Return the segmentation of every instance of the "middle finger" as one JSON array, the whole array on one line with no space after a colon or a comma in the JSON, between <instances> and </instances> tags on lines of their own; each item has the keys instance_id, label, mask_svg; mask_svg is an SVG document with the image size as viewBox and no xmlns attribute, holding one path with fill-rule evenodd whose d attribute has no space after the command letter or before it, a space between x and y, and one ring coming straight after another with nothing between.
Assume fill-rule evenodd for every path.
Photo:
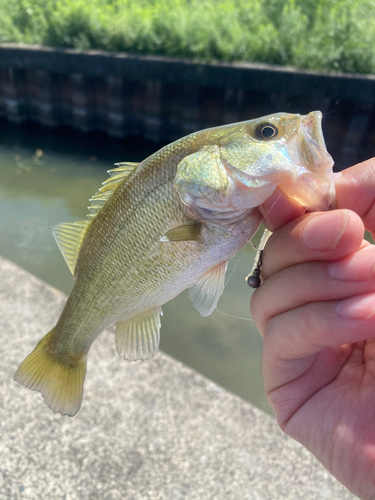
<instances>
[{"instance_id":1,"label":"middle finger","mask_svg":"<svg viewBox=\"0 0 375 500\"><path fill-rule=\"evenodd\" d=\"M287 311L297 308L309 303L316 302L340 300L356 295L375 292L375 245L369 245L347 257L334 262L306 262L286 268L276 273L266 280L253 295L251 302L251 313L261 333L263 333L266 323L272 318Z\"/></svg>"}]
</instances>

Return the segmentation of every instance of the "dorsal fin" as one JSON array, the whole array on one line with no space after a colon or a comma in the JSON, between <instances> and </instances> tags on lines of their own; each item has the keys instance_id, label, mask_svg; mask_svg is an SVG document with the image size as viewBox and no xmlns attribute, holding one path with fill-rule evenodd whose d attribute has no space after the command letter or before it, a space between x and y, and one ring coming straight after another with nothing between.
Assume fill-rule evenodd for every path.
<instances>
[{"instance_id":1,"label":"dorsal fin","mask_svg":"<svg viewBox=\"0 0 375 500\"><path fill-rule=\"evenodd\" d=\"M99 190L89 201L91 201L91 204L88 208L90 212L88 216L89 219L93 218L100 210L113 193L120 183L121 183L127 178L128 178L135 169L139 163L124 162L122 163L117 163L118 168L112 169L108 171L110 177L105 181L104 181L102 186Z\"/></svg>"},{"instance_id":2,"label":"dorsal fin","mask_svg":"<svg viewBox=\"0 0 375 500\"><path fill-rule=\"evenodd\" d=\"M86 230L89 224L88 219L83 221L68 223L61 223L53 227L52 228L52 232L63 256L69 268L73 275L80 248L85 235Z\"/></svg>"},{"instance_id":3,"label":"dorsal fin","mask_svg":"<svg viewBox=\"0 0 375 500\"><path fill-rule=\"evenodd\" d=\"M87 220L70 223L62 223L57 225L52 228L52 232L66 262L73 276L79 252L81 246L88 226L91 222ZM90 213L87 218L92 219L100 210L113 193L120 183L130 176L137 166L137 163L124 162L116 164L119 167L108 171L110 178L103 182L103 186L99 190L90 200L92 205L89 207Z\"/></svg>"}]
</instances>

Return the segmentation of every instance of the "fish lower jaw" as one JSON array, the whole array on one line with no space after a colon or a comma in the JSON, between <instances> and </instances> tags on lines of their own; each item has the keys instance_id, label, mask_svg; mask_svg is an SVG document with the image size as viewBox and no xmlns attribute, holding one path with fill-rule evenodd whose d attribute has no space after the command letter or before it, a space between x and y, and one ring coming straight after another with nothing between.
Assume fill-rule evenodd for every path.
<instances>
[{"instance_id":1,"label":"fish lower jaw","mask_svg":"<svg viewBox=\"0 0 375 500\"><path fill-rule=\"evenodd\" d=\"M324 176L316 177L315 178L308 174L301 176L293 182L289 182L284 184L280 184L279 187L287 197L296 201L308 211L325 211L330 209L335 203L335 188L333 176L329 180L328 175Z\"/></svg>"}]
</instances>

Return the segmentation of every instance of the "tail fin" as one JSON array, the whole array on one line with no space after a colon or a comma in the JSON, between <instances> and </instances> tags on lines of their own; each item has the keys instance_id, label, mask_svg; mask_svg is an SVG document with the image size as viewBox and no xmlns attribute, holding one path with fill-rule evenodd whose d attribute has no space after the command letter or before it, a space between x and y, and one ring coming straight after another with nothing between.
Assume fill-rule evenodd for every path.
<instances>
[{"instance_id":1,"label":"tail fin","mask_svg":"<svg viewBox=\"0 0 375 500\"><path fill-rule=\"evenodd\" d=\"M31 353L21 364L18 368L13 379L28 388L41 392L46 402L54 412L58 412L64 415L74 416L80 408L82 401L83 389L83 385L86 373L86 369L87 353L75 364L67 364L55 358L46 348L52 335L55 330L51 330L37 345Z\"/></svg>"}]
</instances>

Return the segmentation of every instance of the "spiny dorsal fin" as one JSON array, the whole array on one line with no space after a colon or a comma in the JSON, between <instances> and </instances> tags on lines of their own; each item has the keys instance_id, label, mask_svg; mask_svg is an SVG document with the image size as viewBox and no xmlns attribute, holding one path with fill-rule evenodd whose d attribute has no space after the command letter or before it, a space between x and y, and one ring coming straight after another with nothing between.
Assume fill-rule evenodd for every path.
<instances>
[{"instance_id":1,"label":"spiny dorsal fin","mask_svg":"<svg viewBox=\"0 0 375 500\"><path fill-rule=\"evenodd\" d=\"M218 301L223 292L225 283L225 274L227 266L227 262L223 262L207 272L199 279L190 286L189 296L195 306L203 317L209 316L215 309Z\"/></svg>"},{"instance_id":2,"label":"spiny dorsal fin","mask_svg":"<svg viewBox=\"0 0 375 500\"><path fill-rule=\"evenodd\" d=\"M88 215L89 219L93 218L100 210L113 193L120 183L122 183L126 178L130 176L135 169L139 163L124 162L122 163L117 163L118 168L112 169L107 172L111 175L107 180L103 182L103 186L99 190L89 201L91 201L91 204L88 208L90 212Z\"/></svg>"},{"instance_id":3,"label":"spiny dorsal fin","mask_svg":"<svg viewBox=\"0 0 375 500\"><path fill-rule=\"evenodd\" d=\"M79 252L87 228L89 224L88 220L70 223L62 223L52 227L52 233L69 268L73 275Z\"/></svg>"},{"instance_id":4,"label":"spiny dorsal fin","mask_svg":"<svg viewBox=\"0 0 375 500\"><path fill-rule=\"evenodd\" d=\"M90 221L80 221L72 223L62 223L57 225L52 228L52 232L66 262L73 275L81 245ZM136 163L125 162L116 164L118 168L109 170L110 177L103 183L103 187L91 198L90 214L88 214L89 220L96 215L113 193L117 186L131 174L138 164Z\"/></svg>"}]
</instances>

